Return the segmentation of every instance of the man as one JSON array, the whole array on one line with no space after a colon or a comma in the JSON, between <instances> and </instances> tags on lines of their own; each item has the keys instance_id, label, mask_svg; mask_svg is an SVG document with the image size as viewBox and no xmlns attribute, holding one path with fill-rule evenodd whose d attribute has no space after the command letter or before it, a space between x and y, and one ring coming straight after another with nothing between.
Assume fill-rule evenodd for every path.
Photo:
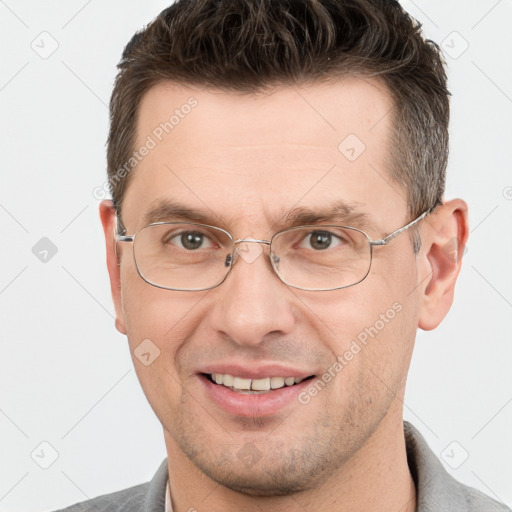
<instances>
[{"instance_id":1,"label":"man","mask_svg":"<svg viewBox=\"0 0 512 512\"><path fill-rule=\"evenodd\" d=\"M461 200L443 200L448 144L449 95L438 46L423 39L418 26L396 2L379 0L336 1L200 0L175 3L132 39L124 51L111 102L111 126L108 144L108 171L113 201L104 201L100 208L118 331L127 335L137 374L148 400L162 424L168 456L151 482L80 504L65 510L224 511L500 511L508 508L450 478L413 425L402 422L402 400L417 327L428 331L438 326L450 308L468 234L467 205Z\"/></svg>"}]
</instances>

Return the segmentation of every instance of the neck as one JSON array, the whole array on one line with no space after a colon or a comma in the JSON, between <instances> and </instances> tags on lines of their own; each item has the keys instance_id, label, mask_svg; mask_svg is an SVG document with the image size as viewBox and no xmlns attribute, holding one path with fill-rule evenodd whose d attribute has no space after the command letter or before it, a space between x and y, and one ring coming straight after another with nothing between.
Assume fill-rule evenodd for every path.
<instances>
[{"instance_id":1,"label":"neck","mask_svg":"<svg viewBox=\"0 0 512 512\"><path fill-rule=\"evenodd\" d=\"M240 510L278 512L311 512L323 509L341 512L353 512L363 510L367 512L414 512L416 508L416 489L408 467L403 429L401 410L399 415L387 415L361 449L332 475L314 488L285 496L249 496L227 488L213 481L198 469L182 452L169 434L165 432L169 466L169 478L173 508L173 512L185 512L192 510L205 508L213 512L235 512Z\"/></svg>"}]
</instances>

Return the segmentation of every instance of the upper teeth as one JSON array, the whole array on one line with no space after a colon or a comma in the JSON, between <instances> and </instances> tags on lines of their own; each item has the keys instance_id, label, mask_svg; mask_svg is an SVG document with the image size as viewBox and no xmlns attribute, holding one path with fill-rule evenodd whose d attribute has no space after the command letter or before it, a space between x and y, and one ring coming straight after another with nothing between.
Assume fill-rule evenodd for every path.
<instances>
[{"instance_id":1,"label":"upper teeth","mask_svg":"<svg viewBox=\"0 0 512 512\"><path fill-rule=\"evenodd\" d=\"M299 383L303 380L302 378L286 377L270 377L259 379L248 379L234 376L227 374L212 374L212 380L218 384L233 388L239 390L269 391L271 389L278 389L287 386L291 386Z\"/></svg>"}]
</instances>

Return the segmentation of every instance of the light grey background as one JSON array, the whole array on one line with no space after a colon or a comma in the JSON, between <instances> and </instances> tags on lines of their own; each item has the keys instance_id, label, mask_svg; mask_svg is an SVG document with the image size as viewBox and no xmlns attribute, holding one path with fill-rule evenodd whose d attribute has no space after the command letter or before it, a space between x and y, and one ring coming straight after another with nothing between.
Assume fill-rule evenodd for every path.
<instances>
[{"instance_id":1,"label":"light grey background","mask_svg":"<svg viewBox=\"0 0 512 512\"><path fill-rule=\"evenodd\" d=\"M168 4L167 0L148 3L122 0L27 1L0 0L1 38L0 88L2 140L0 206L1 234L0 297L2 312L2 345L0 361L1 417L0 511L45 511L149 480L165 455L162 429L139 388L124 338L115 331L95 189L105 182L105 145L108 125L108 102L120 53L132 34ZM512 414L511 337L512 287L511 282L512 172L512 43L511 39L512 1L403 1L405 7L424 24L426 35L443 45L447 55L452 103L451 148L447 197L463 197L470 205L471 234L452 312L435 332L419 332L405 402L405 416L418 427L450 472L459 479L512 505ZM39 242L44 236L58 249L53 257L47 241Z\"/></svg>"}]
</instances>

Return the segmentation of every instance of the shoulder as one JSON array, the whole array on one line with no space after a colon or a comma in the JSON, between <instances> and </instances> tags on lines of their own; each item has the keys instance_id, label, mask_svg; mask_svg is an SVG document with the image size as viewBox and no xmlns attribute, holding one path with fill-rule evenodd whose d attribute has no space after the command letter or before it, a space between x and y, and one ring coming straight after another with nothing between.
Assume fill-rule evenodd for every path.
<instances>
[{"instance_id":1,"label":"shoulder","mask_svg":"<svg viewBox=\"0 0 512 512\"><path fill-rule=\"evenodd\" d=\"M145 483L116 492L100 496L93 499L78 503L69 507L54 512L118 512L124 511L129 512L138 512L143 510L144 505L149 486L149 483Z\"/></svg>"},{"instance_id":2,"label":"shoulder","mask_svg":"<svg viewBox=\"0 0 512 512\"><path fill-rule=\"evenodd\" d=\"M418 512L455 512L511 512L511 509L504 504L493 499L476 489L459 482L447 472L437 457L428 446L425 440L416 428L408 422L404 422L404 430L409 468L416 485L418 508Z\"/></svg>"},{"instance_id":3,"label":"shoulder","mask_svg":"<svg viewBox=\"0 0 512 512\"><path fill-rule=\"evenodd\" d=\"M458 483L460 490L460 498L464 500L467 506L467 510L478 512L511 512L510 508L504 504L496 501L478 490L474 488Z\"/></svg>"},{"instance_id":4,"label":"shoulder","mask_svg":"<svg viewBox=\"0 0 512 512\"><path fill-rule=\"evenodd\" d=\"M150 482L141 484L119 491L82 502L54 512L144 512L163 511L165 508L165 496L168 477L167 459L165 459L160 466Z\"/></svg>"},{"instance_id":5,"label":"shoulder","mask_svg":"<svg viewBox=\"0 0 512 512\"><path fill-rule=\"evenodd\" d=\"M503 503L497 501L477 489L461 483L448 474L444 474L439 476L438 485L444 492L431 497L429 501L438 506L438 510L443 511L478 512L511 512L511 509Z\"/></svg>"}]
</instances>

